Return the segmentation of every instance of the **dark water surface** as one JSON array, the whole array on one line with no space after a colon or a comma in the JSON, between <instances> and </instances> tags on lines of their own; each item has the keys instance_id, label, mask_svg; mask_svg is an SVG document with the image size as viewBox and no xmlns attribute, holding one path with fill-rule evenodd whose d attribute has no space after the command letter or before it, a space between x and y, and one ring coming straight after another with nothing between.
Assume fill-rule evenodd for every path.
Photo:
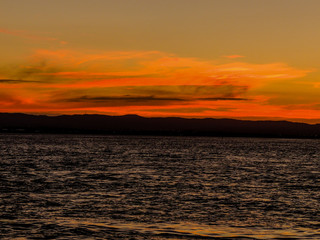
<instances>
[{"instance_id":1,"label":"dark water surface","mask_svg":"<svg viewBox=\"0 0 320 240\"><path fill-rule=\"evenodd\" d=\"M63 239L309 239L320 239L320 140L230 138L118 136L45 135L0 135L0 239L42 239L46 238Z\"/></svg>"}]
</instances>

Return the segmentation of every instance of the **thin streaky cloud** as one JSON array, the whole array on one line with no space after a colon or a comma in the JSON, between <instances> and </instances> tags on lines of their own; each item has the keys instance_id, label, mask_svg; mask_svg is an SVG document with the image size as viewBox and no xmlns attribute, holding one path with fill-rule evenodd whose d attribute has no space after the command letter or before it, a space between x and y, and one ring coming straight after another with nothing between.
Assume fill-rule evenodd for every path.
<instances>
[{"instance_id":1,"label":"thin streaky cloud","mask_svg":"<svg viewBox=\"0 0 320 240\"><path fill-rule=\"evenodd\" d=\"M55 102L59 102L77 104L74 106L82 106L84 105L90 107L117 107L140 106L168 106L174 103L180 102L182 104L188 100L180 98L163 97L147 96L134 96L128 95L126 96L81 96L67 99L63 99L55 100Z\"/></svg>"},{"instance_id":2,"label":"thin streaky cloud","mask_svg":"<svg viewBox=\"0 0 320 240\"><path fill-rule=\"evenodd\" d=\"M231 97L216 97L212 98L197 98L197 100L212 101L246 101L250 100L245 98Z\"/></svg>"},{"instance_id":3,"label":"thin streaky cloud","mask_svg":"<svg viewBox=\"0 0 320 240\"><path fill-rule=\"evenodd\" d=\"M25 31L17 30L11 30L3 28L0 28L0 33L1 33L5 34L22 38L26 39L42 41L55 41L63 45L67 44L67 42L62 40L59 40L58 38L42 36Z\"/></svg>"},{"instance_id":4,"label":"thin streaky cloud","mask_svg":"<svg viewBox=\"0 0 320 240\"><path fill-rule=\"evenodd\" d=\"M177 97L167 97L151 96L153 95L147 96L135 96L131 95L119 96L89 96L86 95L82 96L65 99L59 99L54 102L58 102L87 104L91 106L110 106L108 107L115 106L166 106L174 104L187 104L197 101L235 101L246 100L248 99L234 97L234 98L230 97L226 98L222 97L210 98Z\"/></svg>"},{"instance_id":5,"label":"thin streaky cloud","mask_svg":"<svg viewBox=\"0 0 320 240\"><path fill-rule=\"evenodd\" d=\"M113 96L107 97L109 96L103 97L97 97L83 96L75 98L68 99L65 101L76 102L81 102L83 101L88 102L86 101L101 102L108 101L121 100L137 102L144 101L186 101L185 99L179 98L162 97L146 96L132 96L128 95L129 96Z\"/></svg>"},{"instance_id":6,"label":"thin streaky cloud","mask_svg":"<svg viewBox=\"0 0 320 240\"><path fill-rule=\"evenodd\" d=\"M244 58L246 56L238 55L230 55L226 56L223 57L227 58L232 59L240 58Z\"/></svg>"},{"instance_id":7,"label":"thin streaky cloud","mask_svg":"<svg viewBox=\"0 0 320 240\"><path fill-rule=\"evenodd\" d=\"M39 83L39 81L23 80L7 79L0 79L0 83L7 83L12 84L27 83Z\"/></svg>"}]
</instances>

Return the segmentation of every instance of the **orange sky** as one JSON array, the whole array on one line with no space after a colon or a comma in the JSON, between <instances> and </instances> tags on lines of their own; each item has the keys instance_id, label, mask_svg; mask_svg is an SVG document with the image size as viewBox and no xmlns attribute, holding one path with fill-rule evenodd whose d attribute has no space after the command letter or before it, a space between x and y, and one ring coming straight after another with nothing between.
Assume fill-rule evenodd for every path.
<instances>
[{"instance_id":1,"label":"orange sky","mask_svg":"<svg viewBox=\"0 0 320 240\"><path fill-rule=\"evenodd\" d=\"M78 1L79 6L68 3L64 7L65 12L61 12L62 1L46 4L36 0L30 0L27 5L21 0L18 10L12 1L3 1L6 22L0 28L0 41L2 52L0 70L0 112L19 112L39 114L51 114L97 113L112 115L135 114L143 116L176 116L202 118L206 117L248 119L280 119L314 123L320 121L320 83L318 69L317 51L312 51L313 38L320 38L310 26L319 20L312 7L320 6L317 1L307 0L303 6L296 0L282 2L292 3L285 14L278 10L287 6L273 1L260 1L260 5L249 0L243 0L247 8L236 8L237 1L228 0L224 5L219 1L186 1L185 7L180 0L173 0L171 6L164 6L163 2L156 8L155 4L141 0L130 10L128 6L112 1L93 1L92 6L88 9L89 0ZM206 29L201 25L194 25L186 18L196 6L191 18L199 22L206 23ZM298 16L302 8L308 16L301 20L297 20L294 15ZM243 31L231 42L221 40L230 38L238 31ZM265 32L260 32L252 21L258 21ZM100 8L114 10L109 14L102 14ZM286 34L280 31L288 31L295 25L297 29ZM175 15L171 14L172 8L180 9ZM259 43L250 44L254 35ZM212 9L214 16L209 15L208 8ZM279 35L268 36L272 31ZM208 39L212 41L212 47L207 43ZM261 15L255 15L256 11L260 11ZM31 7L37 5L37 11ZM218 18L221 24L215 23ZM267 13L261 11L264 7ZM202 50L207 45L207 51Z\"/></svg>"}]
</instances>

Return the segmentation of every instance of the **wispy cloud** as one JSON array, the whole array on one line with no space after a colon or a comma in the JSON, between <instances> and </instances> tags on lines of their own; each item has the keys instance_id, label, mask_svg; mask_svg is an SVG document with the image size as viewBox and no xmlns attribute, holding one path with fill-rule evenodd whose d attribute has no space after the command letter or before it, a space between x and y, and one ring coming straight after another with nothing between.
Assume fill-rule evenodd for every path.
<instances>
[{"instance_id":1,"label":"wispy cloud","mask_svg":"<svg viewBox=\"0 0 320 240\"><path fill-rule=\"evenodd\" d=\"M0 83L16 84L25 83L34 83L39 81L20 80L6 79L0 79Z\"/></svg>"},{"instance_id":2,"label":"wispy cloud","mask_svg":"<svg viewBox=\"0 0 320 240\"><path fill-rule=\"evenodd\" d=\"M68 42L61 40L60 40L57 38L44 36L40 35L25 31L19 30L11 30L3 28L0 28L0 33L9 35L26 39L41 41L52 41L57 42L62 45L68 44L66 43Z\"/></svg>"},{"instance_id":3,"label":"wispy cloud","mask_svg":"<svg viewBox=\"0 0 320 240\"><path fill-rule=\"evenodd\" d=\"M223 57L227 58L232 59L240 58L244 58L246 56L238 55L230 55L226 56Z\"/></svg>"},{"instance_id":4,"label":"wispy cloud","mask_svg":"<svg viewBox=\"0 0 320 240\"><path fill-rule=\"evenodd\" d=\"M298 78L305 76L313 70L307 69L298 69L291 67L284 63L253 64L242 62L235 62L226 64L222 64L205 61L194 58L183 58L170 54L155 51L109 52L101 54L88 54L80 52L64 50L58 51L38 50L25 65L16 66L16 71L6 76L13 79L46 80L51 83L67 84L72 83L85 87L94 86L156 85L215 85L219 84L224 85L228 84L254 86L263 84L274 80ZM64 87L77 87L74 85L68 85Z\"/></svg>"},{"instance_id":5,"label":"wispy cloud","mask_svg":"<svg viewBox=\"0 0 320 240\"><path fill-rule=\"evenodd\" d=\"M1 92L6 94L1 96L2 106L0 110L11 109L44 112L50 111L57 112L79 112L83 111L98 112L114 112L115 114L142 113L149 116L159 114L174 113L173 109L177 109L176 116L196 116L197 108L202 117L209 116L214 113L223 116L246 117L250 116L261 117L267 115L279 115L284 116L289 101L295 102L293 93L284 98L287 92L285 84L295 84L296 89L302 86L297 79L307 76L313 69L300 69L292 67L285 63L274 63L258 64L236 61L225 63L217 61L213 62L194 58L181 57L171 54L155 51L117 51L101 53L89 53L70 50L51 51L42 49L35 52L25 63L9 68L0 68L0 76ZM278 86L282 84L278 92L270 92L270 86ZM314 103L314 109L308 111L318 111ZM317 101L308 100L310 105ZM185 108L195 109L188 112ZM295 117L302 114L300 110ZM167 112L163 109L172 109ZM315 85L309 84L310 88ZM272 87L273 91L278 88Z\"/></svg>"},{"instance_id":6,"label":"wispy cloud","mask_svg":"<svg viewBox=\"0 0 320 240\"><path fill-rule=\"evenodd\" d=\"M185 102L186 100L185 99L177 98L170 98L150 96L133 96L127 95L125 96L109 96L98 97L86 96L82 96L75 98L63 99L59 101L64 102L82 103L80 104L82 105L83 103L92 105L93 106L97 107L102 106L107 107L130 106L155 106L162 105L160 106L173 104L177 102Z\"/></svg>"}]
</instances>

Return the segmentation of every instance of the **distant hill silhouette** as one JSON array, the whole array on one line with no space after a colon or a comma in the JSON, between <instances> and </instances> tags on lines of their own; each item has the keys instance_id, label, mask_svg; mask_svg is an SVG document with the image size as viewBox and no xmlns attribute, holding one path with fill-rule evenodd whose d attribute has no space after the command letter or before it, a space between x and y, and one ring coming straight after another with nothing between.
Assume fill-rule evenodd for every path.
<instances>
[{"instance_id":1,"label":"distant hill silhouette","mask_svg":"<svg viewBox=\"0 0 320 240\"><path fill-rule=\"evenodd\" d=\"M312 138L320 138L320 124L313 125L304 123L297 123L285 121L247 121L228 119L214 119L210 118L202 119L189 119L173 117L163 118L147 118L134 115L115 116L97 115L66 115L56 116L32 115L17 113L0 113L0 132L23 132L32 133L36 132L43 133L82 133L105 134L126 134L149 135L166 135L229 136L268 137Z\"/></svg>"}]
</instances>

